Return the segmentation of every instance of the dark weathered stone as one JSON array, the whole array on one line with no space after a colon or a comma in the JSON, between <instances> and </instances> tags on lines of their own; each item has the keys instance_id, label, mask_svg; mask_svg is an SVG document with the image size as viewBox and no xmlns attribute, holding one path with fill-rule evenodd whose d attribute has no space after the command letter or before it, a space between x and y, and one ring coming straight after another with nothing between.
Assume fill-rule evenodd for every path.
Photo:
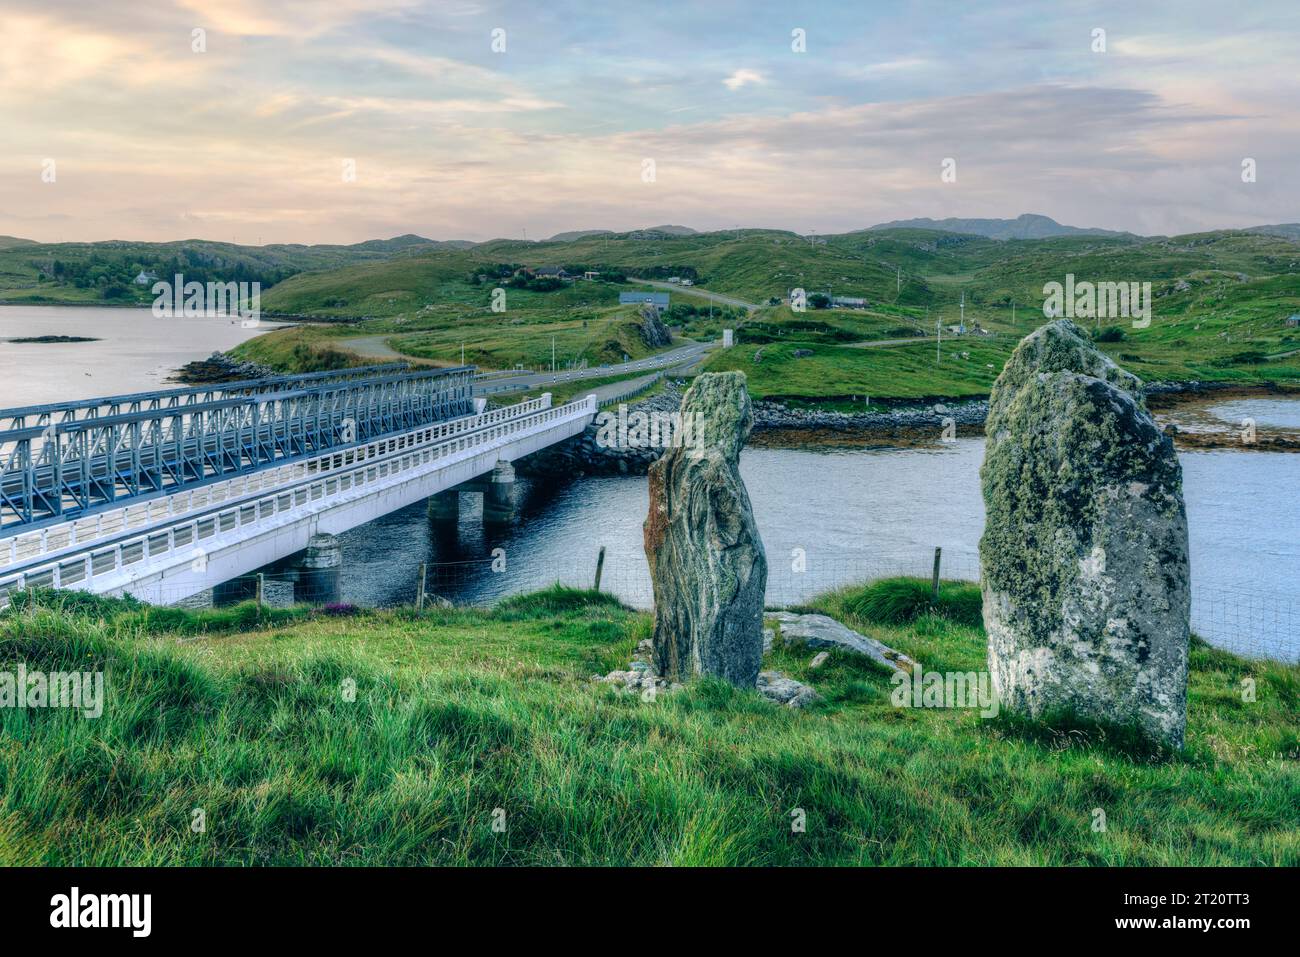
<instances>
[{"instance_id":1,"label":"dark weathered stone","mask_svg":"<svg viewBox=\"0 0 1300 957\"><path fill-rule=\"evenodd\" d=\"M640 335L644 343L651 348L663 348L671 345L672 340L671 333L661 319L659 310L651 304L642 307L640 314Z\"/></svg>"},{"instance_id":2,"label":"dark weathered stone","mask_svg":"<svg viewBox=\"0 0 1300 957\"><path fill-rule=\"evenodd\" d=\"M981 472L987 526L980 544L984 619L988 635L990 674L1003 706L1035 715L1063 711L1103 721L1135 724L1160 743L1181 747L1185 723L1190 598L1187 531L1179 464L1170 439L1162 433L1143 403L1140 381L1099 353L1078 327L1062 319L1038 330L1019 345L992 390L988 420L986 454Z\"/></svg>"},{"instance_id":3,"label":"dark weathered stone","mask_svg":"<svg viewBox=\"0 0 1300 957\"><path fill-rule=\"evenodd\" d=\"M738 456L753 423L744 374L732 372L700 375L682 400L682 420L691 422L691 442L669 450L649 468L650 507L643 534L655 599L654 660L657 673L676 680L699 674L716 675L738 686L754 688L763 653L762 614L767 572L765 555L738 466Z\"/></svg>"}]
</instances>

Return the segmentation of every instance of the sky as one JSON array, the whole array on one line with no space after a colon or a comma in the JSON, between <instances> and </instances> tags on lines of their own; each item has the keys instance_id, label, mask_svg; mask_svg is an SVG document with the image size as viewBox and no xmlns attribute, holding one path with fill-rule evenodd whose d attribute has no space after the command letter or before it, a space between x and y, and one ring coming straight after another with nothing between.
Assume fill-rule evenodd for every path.
<instances>
[{"instance_id":1,"label":"sky","mask_svg":"<svg viewBox=\"0 0 1300 957\"><path fill-rule=\"evenodd\" d=\"M565 230L680 224L703 230L742 225L831 234L910 217L1011 217L1030 211L1073 224L1160 235L1300 220L1300 4L1294 0L1142 2L749 2L479 2L475 0L159 0L146 6L114 0L0 0L0 233L43 241L208 239L244 243L347 243L411 233L435 239L542 238ZM1246 160L1253 160L1254 182L1242 182Z\"/></svg>"}]
</instances>

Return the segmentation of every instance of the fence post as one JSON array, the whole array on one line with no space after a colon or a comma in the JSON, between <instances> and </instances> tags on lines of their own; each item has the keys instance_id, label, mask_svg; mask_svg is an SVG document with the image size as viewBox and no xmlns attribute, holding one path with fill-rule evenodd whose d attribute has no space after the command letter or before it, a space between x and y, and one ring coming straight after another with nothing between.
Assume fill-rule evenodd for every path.
<instances>
[{"instance_id":1,"label":"fence post","mask_svg":"<svg viewBox=\"0 0 1300 957\"><path fill-rule=\"evenodd\" d=\"M934 554L932 580L932 594L933 600L937 603L939 598L940 580L941 552L941 547L935 547Z\"/></svg>"},{"instance_id":2,"label":"fence post","mask_svg":"<svg viewBox=\"0 0 1300 957\"><path fill-rule=\"evenodd\" d=\"M425 603L427 568L427 563L421 562L419 568L419 577L417 585L416 600L416 611L422 611Z\"/></svg>"},{"instance_id":3,"label":"fence post","mask_svg":"<svg viewBox=\"0 0 1300 957\"><path fill-rule=\"evenodd\" d=\"M264 602L264 573L258 572L256 579L256 591L255 596L256 604L260 609Z\"/></svg>"},{"instance_id":4,"label":"fence post","mask_svg":"<svg viewBox=\"0 0 1300 957\"><path fill-rule=\"evenodd\" d=\"M599 549L597 560L593 590L599 592L600 590L603 567L606 551L606 547L602 545Z\"/></svg>"}]
</instances>

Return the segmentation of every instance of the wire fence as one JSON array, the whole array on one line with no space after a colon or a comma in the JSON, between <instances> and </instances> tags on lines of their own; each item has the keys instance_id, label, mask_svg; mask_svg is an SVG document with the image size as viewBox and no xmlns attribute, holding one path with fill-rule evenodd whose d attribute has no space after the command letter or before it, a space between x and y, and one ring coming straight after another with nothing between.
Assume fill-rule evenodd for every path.
<instances>
[{"instance_id":1,"label":"wire fence","mask_svg":"<svg viewBox=\"0 0 1300 957\"><path fill-rule=\"evenodd\" d=\"M599 587L634 608L649 610L653 605L653 590L644 556L638 553L608 553L600 557L594 547L591 554L562 561L512 561L505 555L464 561L422 563L401 577L385 573L385 586L379 598L372 590L361 596L353 580L339 569L294 569L242 576L195 595L161 592L163 603L189 607L209 607L254 599L276 608L299 604L369 607L458 606L487 607L507 597L559 584L586 589L596 585L599 564ZM1214 586L1193 587L1191 618L1193 632L1212 645L1251 658L1300 661L1300 605L1289 597ZM770 557L766 600L768 607L798 607L831 590L898 576L931 579L935 571L935 554L920 552L912 555L822 558L811 556ZM972 554L940 555L939 574L943 581L979 582L978 558Z\"/></svg>"}]
</instances>

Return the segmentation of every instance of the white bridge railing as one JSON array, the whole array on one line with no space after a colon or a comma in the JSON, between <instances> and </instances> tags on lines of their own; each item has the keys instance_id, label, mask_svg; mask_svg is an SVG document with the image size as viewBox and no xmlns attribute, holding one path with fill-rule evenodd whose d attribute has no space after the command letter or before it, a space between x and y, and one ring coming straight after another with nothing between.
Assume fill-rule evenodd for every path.
<instances>
[{"instance_id":1,"label":"white bridge railing","mask_svg":"<svg viewBox=\"0 0 1300 957\"><path fill-rule=\"evenodd\" d=\"M591 396L553 408L549 392L537 399L443 423L437 423L361 445L66 522L0 542L0 571L19 565L23 570L0 580L0 607L7 605L7 592L32 587L73 587L184 548L201 556L199 543L242 528L249 533L317 511L346 496L371 493L428 466L443 467L552 424L594 415L598 405ZM131 530L148 526L148 530L132 537Z\"/></svg>"}]
</instances>

